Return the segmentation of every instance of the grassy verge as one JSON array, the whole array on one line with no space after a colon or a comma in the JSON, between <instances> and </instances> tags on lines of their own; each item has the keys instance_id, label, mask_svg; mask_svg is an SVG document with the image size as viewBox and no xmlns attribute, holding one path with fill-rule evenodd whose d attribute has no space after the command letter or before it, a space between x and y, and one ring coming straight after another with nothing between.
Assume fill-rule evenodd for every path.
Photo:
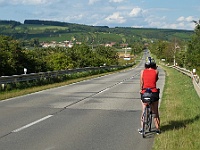
<instances>
[{"instance_id":1,"label":"grassy verge","mask_svg":"<svg viewBox=\"0 0 200 150\"><path fill-rule=\"evenodd\" d=\"M175 70L170 68L164 67L166 71L166 82L160 109L161 122L161 126L162 134L156 137L154 145L152 150L190 150L188 149L195 150L199 150L200 146L199 138L200 132L200 99L197 94L193 86L191 79L187 76Z\"/></svg>"}]
</instances>

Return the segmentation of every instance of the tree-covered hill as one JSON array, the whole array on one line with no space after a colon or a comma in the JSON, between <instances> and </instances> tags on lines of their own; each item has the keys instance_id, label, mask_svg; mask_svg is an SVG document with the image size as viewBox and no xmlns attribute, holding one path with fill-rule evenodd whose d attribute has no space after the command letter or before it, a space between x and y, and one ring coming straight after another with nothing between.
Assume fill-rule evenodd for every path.
<instances>
[{"instance_id":1,"label":"tree-covered hill","mask_svg":"<svg viewBox=\"0 0 200 150\"><path fill-rule=\"evenodd\" d=\"M120 27L110 28L107 26L93 26L71 23L54 21L34 20L26 20L22 23L15 21L8 21L0 20L0 34L10 36L16 39L26 40L37 39L41 42L50 41L61 41L75 39L76 41L83 42L89 44L103 44L111 42L126 43L130 44L138 41L153 40L164 40L169 41L175 38L175 37L181 40L186 40L186 41L190 39L194 31L186 30L163 29L149 28L142 28Z\"/></svg>"}]
</instances>

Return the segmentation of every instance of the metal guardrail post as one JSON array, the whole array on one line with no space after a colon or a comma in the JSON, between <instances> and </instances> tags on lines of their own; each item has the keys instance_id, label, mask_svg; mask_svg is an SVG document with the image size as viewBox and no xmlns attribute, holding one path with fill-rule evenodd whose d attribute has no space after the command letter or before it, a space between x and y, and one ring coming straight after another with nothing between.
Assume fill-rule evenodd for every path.
<instances>
[{"instance_id":1,"label":"metal guardrail post","mask_svg":"<svg viewBox=\"0 0 200 150\"><path fill-rule=\"evenodd\" d=\"M58 71L52 71L44 72L34 73L18 75L8 76L4 76L0 77L0 84L2 87L3 88L5 84L13 83L15 82L28 81L40 79L44 78L48 79L47 78L57 77L58 76L70 74L81 72L89 71L93 71L107 69L121 68L123 66L104 66L100 67L91 67L81 68L73 69Z\"/></svg>"}]
</instances>

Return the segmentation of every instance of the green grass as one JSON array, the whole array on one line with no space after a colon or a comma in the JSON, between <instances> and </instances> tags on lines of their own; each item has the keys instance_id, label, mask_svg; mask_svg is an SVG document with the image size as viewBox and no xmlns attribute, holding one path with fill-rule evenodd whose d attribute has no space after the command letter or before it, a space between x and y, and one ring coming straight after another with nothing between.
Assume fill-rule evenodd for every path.
<instances>
[{"instance_id":1,"label":"green grass","mask_svg":"<svg viewBox=\"0 0 200 150\"><path fill-rule=\"evenodd\" d=\"M163 67L166 71L166 81L162 100L160 108L161 126L162 134L156 137L154 143L153 150L199 150L200 146L199 138L200 132L200 99L197 94L194 88L192 83L192 79L185 75L171 68Z\"/></svg>"}]
</instances>

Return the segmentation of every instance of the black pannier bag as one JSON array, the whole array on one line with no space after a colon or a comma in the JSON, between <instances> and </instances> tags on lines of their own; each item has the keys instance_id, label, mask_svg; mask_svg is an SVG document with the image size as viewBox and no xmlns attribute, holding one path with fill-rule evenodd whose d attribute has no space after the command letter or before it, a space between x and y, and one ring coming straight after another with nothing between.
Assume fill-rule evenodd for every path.
<instances>
[{"instance_id":1,"label":"black pannier bag","mask_svg":"<svg viewBox=\"0 0 200 150\"><path fill-rule=\"evenodd\" d=\"M151 101L152 101L152 94L153 96L151 89L150 88L146 88L144 93L142 95L142 101L143 103L147 103Z\"/></svg>"}]
</instances>

